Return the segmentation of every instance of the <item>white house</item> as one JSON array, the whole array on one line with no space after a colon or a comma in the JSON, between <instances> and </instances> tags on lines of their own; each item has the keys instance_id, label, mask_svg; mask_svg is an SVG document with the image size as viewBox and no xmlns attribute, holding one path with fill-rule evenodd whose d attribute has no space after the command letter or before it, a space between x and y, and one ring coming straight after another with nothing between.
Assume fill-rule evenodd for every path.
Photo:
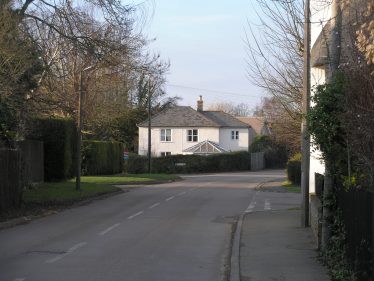
<instances>
[{"instance_id":1,"label":"white house","mask_svg":"<svg viewBox=\"0 0 374 281\"><path fill-rule=\"evenodd\" d=\"M178 154L205 154L220 153L234 151L247 151L252 139L249 133L251 126L222 111L204 111L202 96L197 103L197 111L187 106L175 106L167 109L157 114L151 118L151 149L152 155L158 156L162 156ZM139 129L139 155L147 155L148 151L148 121L144 121L138 125Z\"/></svg>"},{"instance_id":2,"label":"white house","mask_svg":"<svg viewBox=\"0 0 374 281\"><path fill-rule=\"evenodd\" d=\"M329 21L331 17L331 4L327 4L322 1L312 0L311 3L311 54L311 84L312 90L316 85L326 83L327 54L327 50L326 35L329 31ZM321 158L321 152L311 145L310 154L310 166L309 187L309 191L311 194L315 193L316 188L315 177L315 173L324 174L325 168L324 164Z\"/></svg>"}]
</instances>

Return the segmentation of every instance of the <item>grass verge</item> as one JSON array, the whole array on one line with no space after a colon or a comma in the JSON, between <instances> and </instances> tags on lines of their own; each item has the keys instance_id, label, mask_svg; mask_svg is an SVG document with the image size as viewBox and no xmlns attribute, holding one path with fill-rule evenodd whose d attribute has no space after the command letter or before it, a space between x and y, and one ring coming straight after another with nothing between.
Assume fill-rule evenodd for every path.
<instances>
[{"instance_id":1,"label":"grass verge","mask_svg":"<svg viewBox=\"0 0 374 281\"><path fill-rule=\"evenodd\" d=\"M178 177L173 175L153 174L147 174L131 175L117 174L119 175L103 176L85 176L81 177L81 190L79 191L75 190L75 179L63 182L48 182L36 185L34 189L25 190L23 194L23 200L25 204L54 205L68 205L78 201L119 190L119 188L112 185L135 183L140 183L144 182L148 183L153 181L168 180L173 180Z\"/></svg>"},{"instance_id":2,"label":"grass verge","mask_svg":"<svg viewBox=\"0 0 374 281\"><path fill-rule=\"evenodd\" d=\"M40 184L35 187L37 188L25 190L23 193L23 200L25 204L29 204L52 205L68 205L73 203L79 201L89 198L107 193L113 192L119 190L119 188L109 185L81 182L81 190L75 190L75 182L68 181L66 182L49 182Z\"/></svg>"},{"instance_id":3,"label":"grass verge","mask_svg":"<svg viewBox=\"0 0 374 281\"><path fill-rule=\"evenodd\" d=\"M5 221L13 218L25 216L36 216L63 208L71 205L77 202L122 190L120 188L113 186L114 184L118 185L145 182L173 180L178 179L178 177L173 175L155 174L143 174L131 175L117 174L119 175L107 176L85 176L81 177L81 190L79 191L75 190L75 179L62 182L47 182L35 185L34 188L24 190L22 199L23 199L22 206L18 209L9 211L0 215L0 221Z\"/></svg>"},{"instance_id":4,"label":"grass verge","mask_svg":"<svg viewBox=\"0 0 374 281\"><path fill-rule=\"evenodd\" d=\"M301 187L292 183L291 182L287 180L282 183L282 187L286 189L287 191L295 193L300 193L301 191Z\"/></svg>"},{"instance_id":5,"label":"grass verge","mask_svg":"<svg viewBox=\"0 0 374 281\"><path fill-rule=\"evenodd\" d=\"M179 178L178 176L165 174L116 174L118 175L100 176L84 176L81 178L82 182L86 183L105 184L123 184L136 183L156 181L175 180ZM70 180L73 181L75 180Z\"/></svg>"}]
</instances>

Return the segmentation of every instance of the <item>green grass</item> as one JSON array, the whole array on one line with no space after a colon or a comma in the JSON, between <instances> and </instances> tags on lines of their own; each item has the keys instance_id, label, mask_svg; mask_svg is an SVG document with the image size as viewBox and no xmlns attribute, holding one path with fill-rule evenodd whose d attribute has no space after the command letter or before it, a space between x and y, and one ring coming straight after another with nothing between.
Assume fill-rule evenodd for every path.
<instances>
[{"instance_id":1,"label":"green grass","mask_svg":"<svg viewBox=\"0 0 374 281\"><path fill-rule=\"evenodd\" d=\"M149 174L129 175L119 174L112 176L85 176L81 177L81 190L79 191L75 190L75 179L63 182L47 182L37 185L32 189L25 190L23 194L23 200L25 204L52 205L66 205L89 198L119 190L119 188L112 186L115 184L122 184L137 183L164 180L173 180L178 178L177 176L160 174Z\"/></svg>"},{"instance_id":2,"label":"green grass","mask_svg":"<svg viewBox=\"0 0 374 281\"><path fill-rule=\"evenodd\" d=\"M88 198L112 192L119 190L119 188L109 185L82 182L80 191L75 190L75 182L67 181L69 182L48 182L36 185L34 189L25 190L23 194L23 201L27 204L55 205L61 205L70 204L76 201L80 201Z\"/></svg>"},{"instance_id":3,"label":"green grass","mask_svg":"<svg viewBox=\"0 0 374 281\"><path fill-rule=\"evenodd\" d=\"M162 180L174 180L178 178L178 177L174 175L158 174L136 174L132 175L118 174L119 175L99 176L83 176L80 180L84 183L109 184L124 184L133 183L146 182ZM70 181L74 181L76 180L72 180Z\"/></svg>"},{"instance_id":4,"label":"green grass","mask_svg":"<svg viewBox=\"0 0 374 281\"><path fill-rule=\"evenodd\" d=\"M296 193L300 193L301 191L301 187L297 185L295 185L289 181L287 180L282 183L282 187L283 187L290 192Z\"/></svg>"}]
</instances>

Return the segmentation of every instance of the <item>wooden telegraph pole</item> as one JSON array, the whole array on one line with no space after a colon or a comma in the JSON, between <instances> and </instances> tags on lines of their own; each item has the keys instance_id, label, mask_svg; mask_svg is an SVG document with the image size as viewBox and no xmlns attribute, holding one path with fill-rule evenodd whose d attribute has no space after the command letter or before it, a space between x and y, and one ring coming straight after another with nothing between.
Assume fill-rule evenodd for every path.
<instances>
[{"instance_id":1,"label":"wooden telegraph pole","mask_svg":"<svg viewBox=\"0 0 374 281\"><path fill-rule=\"evenodd\" d=\"M148 81L148 172L150 175L151 171L151 99L152 95L151 92L150 81Z\"/></svg>"},{"instance_id":2,"label":"wooden telegraph pole","mask_svg":"<svg viewBox=\"0 0 374 281\"><path fill-rule=\"evenodd\" d=\"M301 183L302 197L301 208L302 206L301 221L301 227L309 227L309 180L310 158L310 136L308 132L307 125L307 120L306 116L309 110L310 104L310 0L305 0L304 7L304 58L303 81L302 111L303 115L301 132L302 138L301 142L303 147L301 148L302 154L302 166L301 164L302 172Z\"/></svg>"}]
</instances>

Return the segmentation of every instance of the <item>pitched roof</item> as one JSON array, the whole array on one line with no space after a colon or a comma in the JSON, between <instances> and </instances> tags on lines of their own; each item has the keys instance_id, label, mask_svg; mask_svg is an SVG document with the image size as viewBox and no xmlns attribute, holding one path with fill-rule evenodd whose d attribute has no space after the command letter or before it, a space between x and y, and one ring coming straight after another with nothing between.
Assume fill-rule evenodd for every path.
<instances>
[{"instance_id":1,"label":"pitched roof","mask_svg":"<svg viewBox=\"0 0 374 281\"><path fill-rule=\"evenodd\" d=\"M183 152L190 152L196 154L210 154L221 153L228 152L218 144L212 141L206 140L184 150Z\"/></svg>"},{"instance_id":2,"label":"pitched roof","mask_svg":"<svg viewBox=\"0 0 374 281\"><path fill-rule=\"evenodd\" d=\"M246 128L250 127L249 125L241 121L229 114L222 111L204 111L201 113L208 118L219 124L220 124L221 127L231 127L242 128Z\"/></svg>"},{"instance_id":3,"label":"pitched roof","mask_svg":"<svg viewBox=\"0 0 374 281\"><path fill-rule=\"evenodd\" d=\"M151 123L152 127L225 127L246 128L250 127L247 124L242 122L236 118L226 113L219 111L197 111L188 106L175 106L160 112L152 117ZM137 125L140 127L148 127L148 120L147 120Z\"/></svg>"},{"instance_id":4,"label":"pitched roof","mask_svg":"<svg viewBox=\"0 0 374 281\"><path fill-rule=\"evenodd\" d=\"M175 106L164 110L153 116L151 122L152 127L220 127L220 125L214 121L208 118L203 114L195 110L188 106ZM147 120L137 125L140 127L148 127L148 120Z\"/></svg>"},{"instance_id":5,"label":"pitched roof","mask_svg":"<svg viewBox=\"0 0 374 281\"><path fill-rule=\"evenodd\" d=\"M266 120L262 117L235 117L239 120L251 126L258 135L269 135L271 134L271 130L267 124L266 125Z\"/></svg>"}]
</instances>

